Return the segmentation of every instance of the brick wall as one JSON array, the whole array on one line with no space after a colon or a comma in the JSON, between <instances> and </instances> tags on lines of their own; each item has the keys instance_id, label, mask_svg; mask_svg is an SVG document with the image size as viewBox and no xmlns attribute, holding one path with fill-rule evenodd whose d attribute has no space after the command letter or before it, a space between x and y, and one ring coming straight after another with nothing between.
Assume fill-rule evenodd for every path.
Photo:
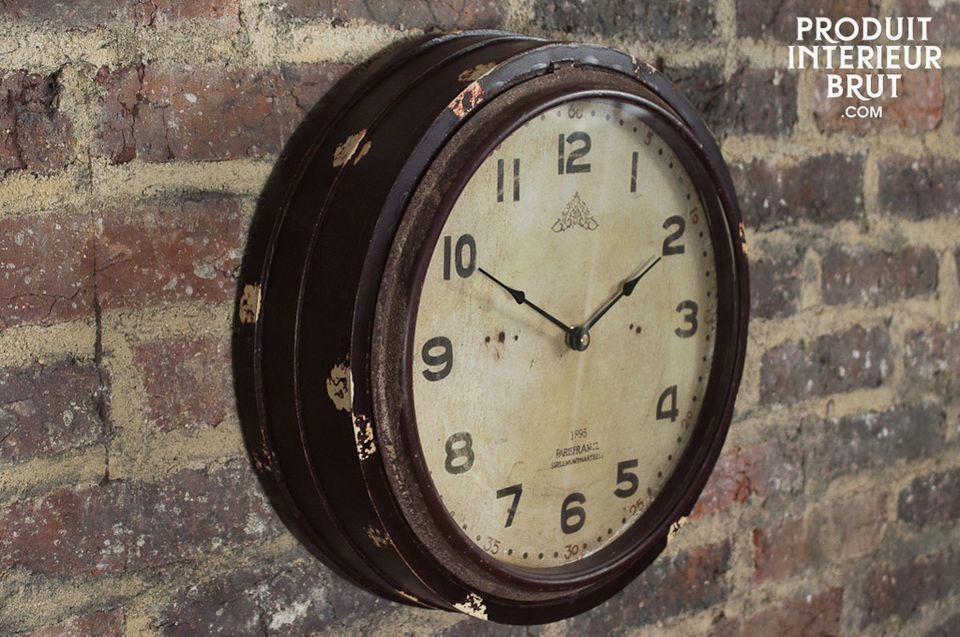
<instances>
[{"instance_id":1,"label":"brick wall","mask_svg":"<svg viewBox=\"0 0 960 637\"><path fill-rule=\"evenodd\" d=\"M775 5L759 0L636 1L461 0L406 3L393 0L8 0L0 3L0 443L0 634L69 635L535 634L549 636L648 632L660 635L957 635L960 628L960 6L956 0L788 0ZM428 29L487 26L609 43L658 63L700 107L723 144L743 204L751 253L753 323L737 417L716 473L696 510L660 560L622 594L589 614L544 628L505 630L453 615L409 610L362 594L317 565L282 527L264 500L248 465L230 392L229 335L236 270L258 193L283 142L309 108L343 72L388 42ZM795 15L821 12L839 15L932 15L947 69L906 78L904 94L880 121L847 120L819 94L814 74L785 72L786 47Z\"/></svg>"}]
</instances>

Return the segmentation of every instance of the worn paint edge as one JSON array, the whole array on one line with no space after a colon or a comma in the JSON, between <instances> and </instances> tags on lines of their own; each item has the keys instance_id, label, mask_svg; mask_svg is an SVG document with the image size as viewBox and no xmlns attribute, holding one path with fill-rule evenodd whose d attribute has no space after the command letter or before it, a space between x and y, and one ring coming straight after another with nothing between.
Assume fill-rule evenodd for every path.
<instances>
[{"instance_id":1,"label":"worn paint edge","mask_svg":"<svg viewBox=\"0 0 960 637\"><path fill-rule=\"evenodd\" d=\"M332 160L332 165L336 168L346 165L357 152L367 132L367 129L363 129L358 132L349 136L340 144L335 149ZM358 162L369 150L371 144L368 142L354 163Z\"/></svg>"},{"instance_id":2,"label":"worn paint edge","mask_svg":"<svg viewBox=\"0 0 960 637\"><path fill-rule=\"evenodd\" d=\"M353 383L351 370L348 363L345 360L336 364L332 369L326 381L327 394L337 410L341 411L352 412L352 399Z\"/></svg>"},{"instance_id":3,"label":"worn paint edge","mask_svg":"<svg viewBox=\"0 0 960 637\"><path fill-rule=\"evenodd\" d=\"M261 308L261 288L259 284L246 284L243 290L239 305L239 319L241 324L255 324L259 319Z\"/></svg>"},{"instance_id":4,"label":"worn paint edge","mask_svg":"<svg viewBox=\"0 0 960 637\"><path fill-rule=\"evenodd\" d=\"M487 608L482 598L478 595L470 592L464 602L460 603L454 603L453 606L458 610L473 617L484 620L488 620Z\"/></svg>"},{"instance_id":5,"label":"worn paint edge","mask_svg":"<svg viewBox=\"0 0 960 637\"><path fill-rule=\"evenodd\" d=\"M474 81L469 85L451 101L448 107L459 121L463 119L468 115L484 100L485 94L483 87L478 81Z\"/></svg>"}]
</instances>

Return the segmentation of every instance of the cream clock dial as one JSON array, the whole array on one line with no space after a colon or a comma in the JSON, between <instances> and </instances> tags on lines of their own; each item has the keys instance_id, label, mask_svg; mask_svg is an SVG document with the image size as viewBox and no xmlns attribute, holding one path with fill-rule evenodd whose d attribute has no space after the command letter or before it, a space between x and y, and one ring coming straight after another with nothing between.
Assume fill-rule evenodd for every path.
<instances>
[{"instance_id":1,"label":"cream clock dial","mask_svg":"<svg viewBox=\"0 0 960 637\"><path fill-rule=\"evenodd\" d=\"M606 546L643 514L671 476L696 424L712 362L716 320L716 282L713 247L700 198L688 172L666 142L645 123L639 108L606 97L563 102L521 124L485 159L457 199L433 251L421 293L415 325L413 391L419 437L428 470L444 506L466 536L489 555L510 564L541 569L577 561Z\"/></svg>"}]
</instances>

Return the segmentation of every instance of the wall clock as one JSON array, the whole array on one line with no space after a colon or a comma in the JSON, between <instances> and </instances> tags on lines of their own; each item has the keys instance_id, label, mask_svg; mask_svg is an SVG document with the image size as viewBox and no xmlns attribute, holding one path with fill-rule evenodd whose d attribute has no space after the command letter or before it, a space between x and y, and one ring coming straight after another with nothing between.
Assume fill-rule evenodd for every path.
<instances>
[{"instance_id":1,"label":"wall clock","mask_svg":"<svg viewBox=\"0 0 960 637\"><path fill-rule=\"evenodd\" d=\"M690 511L717 458L730 422L745 351L748 302L746 252L736 197L716 143L693 109L655 69L623 53L592 45L551 42L502 32L463 32L422 38L388 51L347 76L308 117L286 148L263 193L244 264L236 320L235 360L239 404L249 453L269 497L288 526L320 560L355 584L396 602L461 612L501 623L541 623L577 614L612 596L652 562L665 547L670 526Z\"/></svg>"}]
</instances>

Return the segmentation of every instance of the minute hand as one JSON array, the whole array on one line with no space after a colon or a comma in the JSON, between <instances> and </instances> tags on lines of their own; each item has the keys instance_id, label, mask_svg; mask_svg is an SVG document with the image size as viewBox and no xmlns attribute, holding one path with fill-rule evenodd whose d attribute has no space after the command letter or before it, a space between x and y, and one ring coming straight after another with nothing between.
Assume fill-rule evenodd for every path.
<instances>
[{"instance_id":1,"label":"minute hand","mask_svg":"<svg viewBox=\"0 0 960 637\"><path fill-rule=\"evenodd\" d=\"M622 298L631 295L639 281L663 258L658 256L644 267L640 274L633 278L628 280L623 283L619 292L604 306L591 317L581 328L582 332L587 332Z\"/></svg>"},{"instance_id":2,"label":"minute hand","mask_svg":"<svg viewBox=\"0 0 960 637\"><path fill-rule=\"evenodd\" d=\"M565 334L570 334L573 328L553 316L532 302L528 300L522 291L511 288L482 268L478 266L478 271L489 278L509 293L518 304L523 304L527 305L542 316L558 327L563 330Z\"/></svg>"}]
</instances>

